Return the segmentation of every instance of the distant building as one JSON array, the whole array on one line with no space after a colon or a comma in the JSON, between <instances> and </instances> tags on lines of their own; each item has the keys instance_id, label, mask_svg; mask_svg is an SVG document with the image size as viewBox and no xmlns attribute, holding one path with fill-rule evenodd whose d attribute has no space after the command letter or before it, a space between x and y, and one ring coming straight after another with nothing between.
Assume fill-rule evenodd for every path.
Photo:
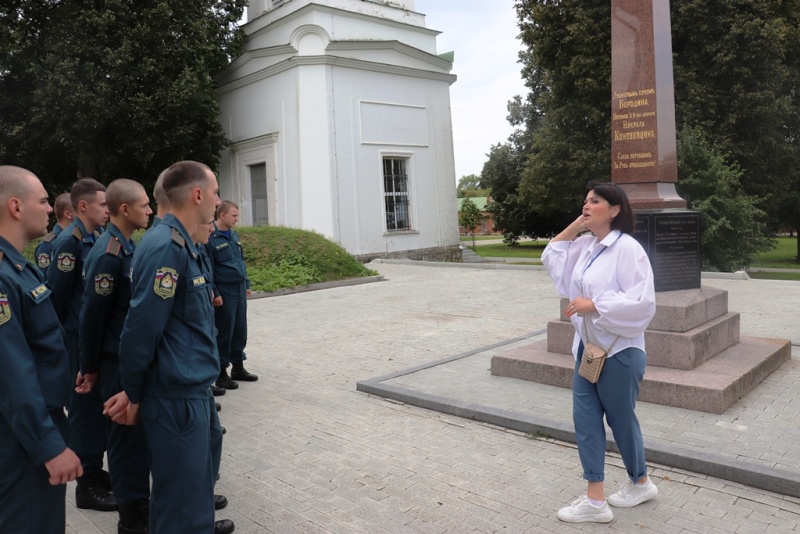
<instances>
[{"instance_id":1,"label":"distant building","mask_svg":"<svg viewBox=\"0 0 800 534\"><path fill-rule=\"evenodd\" d=\"M454 260L460 257L449 86L456 81L452 54L436 54L436 31L426 28L424 15L414 12L414 0L251 0L248 11L246 51L218 77L222 124L232 144L222 155L220 177L221 197L238 201L242 225L280 225L318 231L364 261L380 256Z\"/></svg>"},{"instance_id":2,"label":"distant building","mask_svg":"<svg viewBox=\"0 0 800 534\"><path fill-rule=\"evenodd\" d=\"M480 226L476 227L474 231L474 235L494 235L498 234L494 228L492 215L488 210L488 206L491 201L490 197L471 197L470 199L480 211L482 215L482 220ZM462 235L470 235L471 230L459 226L459 233ZM464 198L458 198L458 210L460 211L464 200Z\"/></svg>"}]
</instances>

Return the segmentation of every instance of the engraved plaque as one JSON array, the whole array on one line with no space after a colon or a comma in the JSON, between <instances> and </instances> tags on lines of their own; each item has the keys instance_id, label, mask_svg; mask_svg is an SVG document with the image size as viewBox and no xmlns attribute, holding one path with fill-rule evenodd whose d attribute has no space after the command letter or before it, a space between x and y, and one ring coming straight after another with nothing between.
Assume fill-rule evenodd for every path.
<instances>
[{"instance_id":1,"label":"engraved plaque","mask_svg":"<svg viewBox=\"0 0 800 534\"><path fill-rule=\"evenodd\" d=\"M701 270L700 243L700 213L693 210L642 210L636 212L636 228L634 236L643 246L649 257L655 276L655 288L656 292L699 288L701 284L700 276Z\"/></svg>"}]
</instances>

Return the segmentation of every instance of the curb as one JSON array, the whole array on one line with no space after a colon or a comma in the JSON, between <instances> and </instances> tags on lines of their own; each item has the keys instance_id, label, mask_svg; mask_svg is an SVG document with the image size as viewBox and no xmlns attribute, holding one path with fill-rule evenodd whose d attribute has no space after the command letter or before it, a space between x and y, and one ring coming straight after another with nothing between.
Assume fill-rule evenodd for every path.
<instances>
[{"instance_id":1,"label":"curb","mask_svg":"<svg viewBox=\"0 0 800 534\"><path fill-rule=\"evenodd\" d=\"M355 278L298 286L291 288L280 289L273 292L252 292L250 296L247 300L253 300L272 297L288 295L312 291L351 286L359 285L377 282L386 281L383 275L374 276Z\"/></svg>"}]
</instances>

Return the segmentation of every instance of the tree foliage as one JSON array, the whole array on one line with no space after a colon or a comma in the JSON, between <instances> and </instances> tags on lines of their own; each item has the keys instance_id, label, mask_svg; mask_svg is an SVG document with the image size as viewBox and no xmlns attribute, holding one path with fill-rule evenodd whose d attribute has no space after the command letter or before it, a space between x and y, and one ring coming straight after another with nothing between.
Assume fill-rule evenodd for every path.
<instances>
[{"instance_id":1,"label":"tree foliage","mask_svg":"<svg viewBox=\"0 0 800 534\"><path fill-rule=\"evenodd\" d=\"M459 225L471 233L474 233L475 228L479 226L483 219L483 215L475 203L468 196L462 200L461 207L459 211Z\"/></svg>"},{"instance_id":2,"label":"tree foliage","mask_svg":"<svg viewBox=\"0 0 800 534\"><path fill-rule=\"evenodd\" d=\"M688 202L689 208L701 213L703 228L701 246L704 268L722 271L734 271L747 267L756 254L770 250L776 243L766 235L765 212L758 207L759 201L755 196L749 196L743 192L741 183L743 172L737 163L728 164L725 155L712 145L699 128L686 128L678 135L679 155L679 172L682 178L678 185L678 191Z\"/></svg>"},{"instance_id":3,"label":"tree foliage","mask_svg":"<svg viewBox=\"0 0 800 534\"><path fill-rule=\"evenodd\" d=\"M721 194L733 173L743 195L749 198L759 237L782 226L798 228L800 211L796 209L800 185L800 0L720 0L674 0L670 2L673 39L677 129L700 133L706 157L726 155L713 186L696 190L704 194ZM484 183L492 188L498 228L518 234L541 235L558 230L574 219L588 181L610 179L610 95L611 53L609 0L517 0L515 4L524 49L520 54L523 77L530 92L525 100L517 98L508 105L518 113L508 120L518 127L506 143L493 147L482 174ZM678 154L683 163L679 181L700 175L694 165L703 159ZM737 209L733 203L725 203L717 209ZM679 151L695 144L682 143ZM707 199L694 198L695 205Z\"/></svg>"},{"instance_id":4,"label":"tree foliage","mask_svg":"<svg viewBox=\"0 0 800 534\"><path fill-rule=\"evenodd\" d=\"M78 176L93 176L105 181L121 176L151 182L164 167L179 159L195 159L215 167L226 141L218 120L219 106L212 75L226 66L241 50L242 33L238 26L247 0L148 0L136 3L125 0L91 0L83 3L52 0L6 0L0 10L0 156L4 161L31 168L54 187L68 185Z\"/></svg>"}]
</instances>

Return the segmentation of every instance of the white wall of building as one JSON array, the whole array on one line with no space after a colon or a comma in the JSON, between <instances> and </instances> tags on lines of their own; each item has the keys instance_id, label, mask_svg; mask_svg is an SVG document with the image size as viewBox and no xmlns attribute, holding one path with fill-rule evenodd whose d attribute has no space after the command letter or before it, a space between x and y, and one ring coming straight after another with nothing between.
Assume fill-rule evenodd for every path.
<instances>
[{"instance_id":1,"label":"white wall of building","mask_svg":"<svg viewBox=\"0 0 800 534\"><path fill-rule=\"evenodd\" d=\"M220 177L221 196L239 202L242 225L252 224L255 217L250 175L253 165L266 165L268 223L315 230L342 244L353 255L368 255L457 246L458 233L449 85L456 80L450 73L451 63L435 55L435 32L424 28L424 16L409 12L414 2L393 2L404 7L354 0L288 0L278 7L266 11L246 26L250 35L246 53L220 76L221 120L233 145L223 153ZM383 190L382 157L399 157L407 160L412 229L387 232ZM377 9L382 17L370 14Z\"/></svg>"}]
</instances>

